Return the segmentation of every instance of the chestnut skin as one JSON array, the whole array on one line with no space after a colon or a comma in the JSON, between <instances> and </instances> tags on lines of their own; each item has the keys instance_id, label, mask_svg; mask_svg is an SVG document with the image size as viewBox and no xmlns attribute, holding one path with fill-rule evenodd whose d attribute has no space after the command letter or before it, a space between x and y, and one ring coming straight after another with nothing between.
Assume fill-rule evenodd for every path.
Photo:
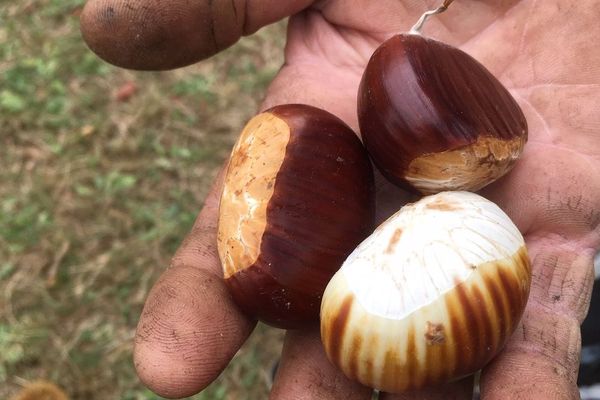
<instances>
[{"instance_id":1,"label":"chestnut skin","mask_svg":"<svg viewBox=\"0 0 600 400\"><path fill-rule=\"evenodd\" d=\"M218 248L226 282L233 299L244 312L274 326L287 329L317 323L322 294L329 280L356 246L372 232L375 212L373 172L368 155L355 133L342 121L328 112L306 105L293 104L276 106L253 118L244 129L232 153L226 175L219 213Z\"/></svg>"},{"instance_id":2,"label":"chestnut skin","mask_svg":"<svg viewBox=\"0 0 600 400\"><path fill-rule=\"evenodd\" d=\"M476 191L509 171L521 153L527 139L527 122L521 109L509 92L484 66L463 51L438 41L415 34L400 34L389 39L375 51L366 68L360 85L358 97L358 117L363 140L374 162L388 180L407 189L427 194L448 190L463 190Z\"/></svg>"}]
</instances>

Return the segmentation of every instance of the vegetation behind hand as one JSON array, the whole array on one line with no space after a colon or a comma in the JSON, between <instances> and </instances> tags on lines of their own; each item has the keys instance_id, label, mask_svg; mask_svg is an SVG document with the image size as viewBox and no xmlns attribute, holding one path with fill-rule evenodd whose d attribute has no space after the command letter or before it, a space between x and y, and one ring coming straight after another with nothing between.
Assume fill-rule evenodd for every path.
<instances>
[{"instance_id":1,"label":"vegetation behind hand","mask_svg":"<svg viewBox=\"0 0 600 400\"><path fill-rule=\"evenodd\" d=\"M244 123L256 112L266 86L281 65L285 27L281 23L245 40L211 60L175 72L137 73L109 66L87 49L79 33L78 15L84 0L31 0L15 2L0 0L0 228L0 398L8 398L26 381L45 378L59 383L73 399L152 399L159 398L143 387L134 372L131 355L133 334L146 294L191 226L210 184ZM280 351L281 333L261 327L236 358L223 377L195 399L265 399L270 363Z\"/></svg>"}]
</instances>

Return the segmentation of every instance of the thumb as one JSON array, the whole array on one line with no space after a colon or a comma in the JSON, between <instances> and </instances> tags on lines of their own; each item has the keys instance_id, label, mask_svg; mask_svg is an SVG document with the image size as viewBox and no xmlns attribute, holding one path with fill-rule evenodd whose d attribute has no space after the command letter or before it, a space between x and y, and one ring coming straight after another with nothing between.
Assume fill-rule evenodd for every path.
<instances>
[{"instance_id":1,"label":"thumb","mask_svg":"<svg viewBox=\"0 0 600 400\"><path fill-rule=\"evenodd\" d=\"M90 48L106 61L121 67L142 70L162 70L176 68L191 64L209 57L230 46L239 40L241 36L250 34L262 27L298 12L311 4L315 0L174 0L170 1L146 0L88 0L81 16L81 30L84 38Z\"/></svg>"}]
</instances>

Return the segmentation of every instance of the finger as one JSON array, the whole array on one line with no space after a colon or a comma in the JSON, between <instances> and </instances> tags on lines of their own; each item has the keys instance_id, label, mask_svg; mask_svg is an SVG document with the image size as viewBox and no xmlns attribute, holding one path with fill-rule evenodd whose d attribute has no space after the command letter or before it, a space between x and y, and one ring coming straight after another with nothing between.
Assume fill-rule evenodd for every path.
<instances>
[{"instance_id":1,"label":"finger","mask_svg":"<svg viewBox=\"0 0 600 400\"><path fill-rule=\"evenodd\" d=\"M145 70L159 70L170 69L188 65L211 56L235 43L243 35L252 33L261 27L295 13L308 6L314 0L176 0L168 1L146 0L89 0L81 14L81 28L83 36L89 47L106 61L125 68Z\"/></svg>"},{"instance_id":2,"label":"finger","mask_svg":"<svg viewBox=\"0 0 600 400\"><path fill-rule=\"evenodd\" d=\"M390 394L381 394L379 398L381 400L439 400L471 400L473 396L474 377L471 376L460 380L436 387L394 395Z\"/></svg>"},{"instance_id":3,"label":"finger","mask_svg":"<svg viewBox=\"0 0 600 400\"><path fill-rule=\"evenodd\" d=\"M530 255L533 261L533 277L529 301L520 325L501 354L483 371L481 379L481 392L483 400L500 399L569 399L578 398L577 379L580 349L580 325L587 312L593 281L593 256L595 252L585 240L567 240L557 235L546 235L529 238L528 244Z\"/></svg>"},{"instance_id":4,"label":"finger","mask_svg":"<svg viewBox=\"0 0 600 400\"><path fill-rule=\"evenodd\" d=\"M149 294L136 332L134 358L136 369L141 380L155 392L165 397L185 397L197 393L213 381L222 371L251 332L255 323L240 313L232 301L223 282L220 264L216 251L216 230L218 203L223 179L219 176L190 234L165 272Z\"/></svg>"},{"instance_id":5,"label":"finger","mask_svg":"<svg viewBox=\"0 0 600 400\"><path fill-rule=\"evenodd\" d=\"M371 400L372 390L346 378L339 370L332 365L326 357L320 338L318 328L313 328L306 331L287 331L280 364L271 394L270 399L275 400L333 400L337 399L348 400Z\"/></svg>"}]
</instances>

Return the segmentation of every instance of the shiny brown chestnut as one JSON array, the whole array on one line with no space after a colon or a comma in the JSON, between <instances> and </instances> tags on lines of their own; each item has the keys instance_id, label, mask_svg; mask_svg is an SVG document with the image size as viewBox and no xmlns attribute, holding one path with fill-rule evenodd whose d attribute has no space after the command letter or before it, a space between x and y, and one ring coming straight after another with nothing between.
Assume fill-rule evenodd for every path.
<instances>
[{"instance_id":1,"label":"shiny brown chestnut","mask_svg":"<svg viewBox=\"0 0 600 400\"><path fill-rule=\"evenodd\" d=\"M403 187L430 194L446 190L463 190L476 191L500 177L510 170L520 155L527 140L528 129L524 114L510 93L485 67L472 57L459 49L415 33L396 35L385 42L375 51L364 72L358 95L358 113L361 133L365 144L376 165L389 180Z\"/></svg>"},{"instance_id":2,"label":"shiny brown chestnut","mask_svg":"<svg viewBox=\"0 0 600 400\"><path fill-rule=\"evenodd\" d=\"M295 328L311 322L317 323L322 294L329 280L358 243L370 234L374 223L374 188L372 168L366 151L353 131L342 121L328 112L306 105L280 105L256 116L247 124L233 150L226 175L220 204L218 234L218 249L227 285L234 300L244 312L274 326L285 328Z\"/></svg>"}]
</instances>

